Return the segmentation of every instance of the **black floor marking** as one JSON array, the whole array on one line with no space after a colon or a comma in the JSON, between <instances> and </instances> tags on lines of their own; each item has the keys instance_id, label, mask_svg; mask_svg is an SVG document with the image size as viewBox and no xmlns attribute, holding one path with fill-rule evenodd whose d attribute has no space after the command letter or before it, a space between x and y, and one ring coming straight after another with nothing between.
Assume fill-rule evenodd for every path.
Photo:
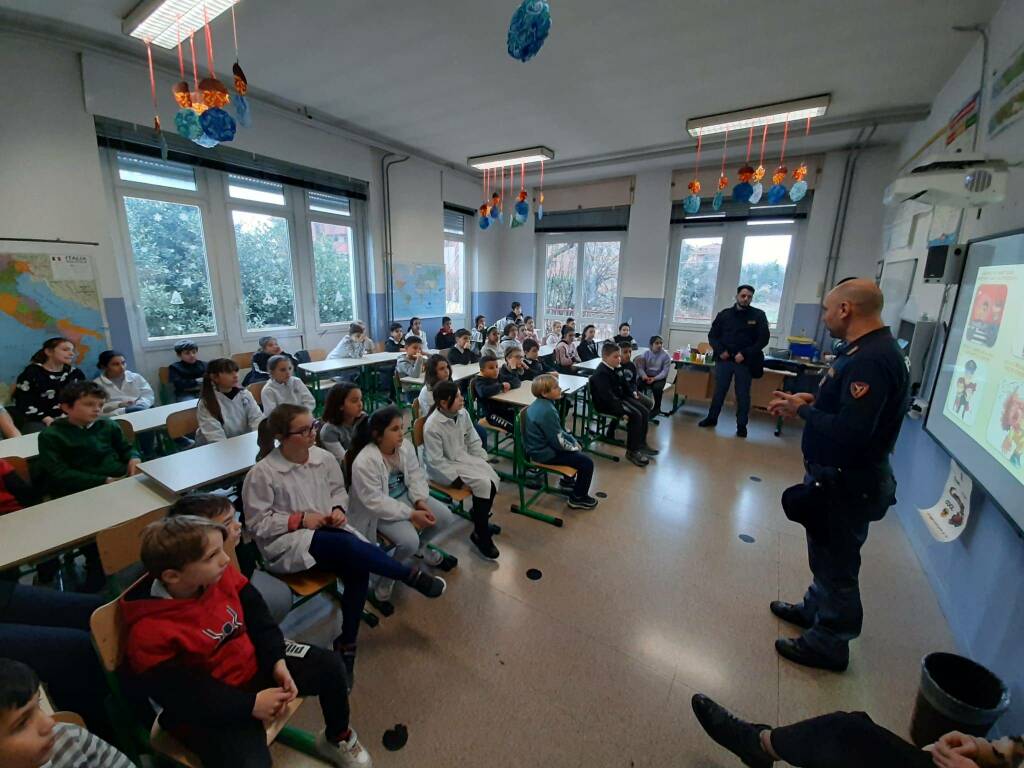
<instances>
[{"instance_id":1,"label":"black floor marking","mask_svg":"<svg viewBox=\"0 0 1024 768\"><path fill-rule=\"evenodd\" d=\"M740 540L746 543L755 543L755 538L747 534L740 534L739 537Z\"/></svg>"},{"instance_id":2,"label":"black floor marking","mask_svg":"<svg viewBox=\"0 0 1024 768\"><path fill-rule=\"evenodd\" d=\"M389 751L397 751L401 749L406 745L408 738L408 731L406 726L402 724L396 724L393 729L385 731L382 740L383 746Z\"/></svg>"},{"instance_id":3,"label":"black floor marking","mask_svg":"<svg viewBox=\"0 0 1024 768\"><path fill-rule=\"evenodd\" d=\"M527 570L526 575L529 579L534 581L538 580L542 578L542 572L538 569L532 568Z\"/></svg>"},{"instance_id":4,"label":"black floor marking","mask_svg":"<svg viewBox=\"0 0 1024 768\"><path fill-rule=\"evenodd\" d=\"M595 494L598 498L607 498L608 496L606 492L600 492L600 491Z\"/></svg>"},{"instance_id":5,"label":"black floor marking","mask_svg":"<svg viewBox=\"0 0 1024 768\"><path fill-rule=\"evenodd\" d=\"M754 475L750 475L749 479L754 482L762 482L762 478L758 476Z\"/></svg>"}]
</instances>

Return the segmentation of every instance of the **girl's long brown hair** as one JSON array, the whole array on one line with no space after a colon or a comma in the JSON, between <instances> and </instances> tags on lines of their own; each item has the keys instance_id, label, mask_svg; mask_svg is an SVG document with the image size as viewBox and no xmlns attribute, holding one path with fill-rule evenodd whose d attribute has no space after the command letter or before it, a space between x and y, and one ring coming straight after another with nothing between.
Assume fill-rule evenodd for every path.
<instances>
[{"instance_id":1,"label":"girl's long brown hair","mask_svg":"<svg viewBox=\"0 0 1024 768\"><path fill-rule=\"evenodd\" d=\"M303 406L292 404L280 404L259 424L258 435L258 452L256 460L258 461L266 457L275 447L275 440L279 437L286 437L290 429L293 419L300 415L309 413L309 409Z\"/></svg>"},{"instance_id":2,"label":"girl's long brown hair","mask_svg":"<svg viewBox=\"0 0 1024 768\"><path fill-rule=\"evenodd\" d=\"M71 340L63 337L53 337L44 341L40 349L31 356L30 360L32 363L43 364L46 360L46 351L51 350L62 343L70 343L75 346Z\"/></svg>"},{"instance_id":3,"label":"girl's long brown hair","mask_svg":"<svg viewBox=\"0 0 1024 768\"><path fill-rule=\"evenodd\" d=\"M240 369L237 364L229 358L217 358L208 363L202 382L201 393L201 399L210 413L223 425L223 417L219 401L216 396L217 388L212 377L222 373L236 372Z\"/></svg>"}]
</instances>

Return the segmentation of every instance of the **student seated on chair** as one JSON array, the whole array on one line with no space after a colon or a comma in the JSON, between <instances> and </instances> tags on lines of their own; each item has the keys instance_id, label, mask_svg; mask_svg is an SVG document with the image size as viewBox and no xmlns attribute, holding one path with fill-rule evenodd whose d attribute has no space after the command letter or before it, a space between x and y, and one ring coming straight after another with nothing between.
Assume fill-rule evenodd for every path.
<instances>
[{"instance_id":1,"label":"student seated on chair","mask_svg":"<svg viewBox=\"0 0 1024 768\"><path fill-rule=\"evenodd\" d=\"M435 482L456 488L467 487L472 493L471 516L475 527L470 539L483 556L490 559L498 558L499 552L492 539L489 521L490 513L499 483L498 476L489 463L487 453L464 406L464 399L455 382L443 381L434 388L434 404L426 419L423 435L423 461L427 476Z\"/></svg>"},{"instance_id":2,"label":"student seated on chair","mask_svg":"<svg viewBox=\"0 0 1024 768\"><path fill-rule=\"evenodd\" d=\"M654 402L652 397L644 392L640 387L641 381L637 366L631 359L634 345L627 341L617 342L620 350L621 362L618 371L628 391L632 394L633 398L639 401L649 413L653 413Z\"/></svg>"},{"instance_id":3,"label":"student seated on chair","mask_svg":"<svg viewBox=\"0 0 1024 768\"><path fill-rule=\"evenodd\" d=\"M197 408L198 429L196 435L196 444L201 445L221 441L256 430L264 415L250 391L238 387L238 365L228 357L211 360L204 376L200 399Z\"/></svg>"},{"instance_id":4,"label":"student seated on chair","mask_svg":"<svg viewBox=\"0 0 1024 768\"><path fill-rule=\"evenodd\" d=\"M534 318L531 316L526 316L522 324L518 329L518 339L521 345L525 343L526 340L538 341L538 334L535 325Z\"/></svg>"},{"instance_id":5,"label":"student seated on chair","mask_svg":"<svg viewBox=\"0 0 1024 768\"><path fill-rule=\"evenodd\" d=\"M435 337L435 347L438 351L452 348L455 343L455 332L452 326L452 321L451 317L446 316L442 318L442 324Z\"/></svg>"},{"instance_id":6,"label":"student seated on chair","mask_svg":"<svg viewBox=\"0 0 1024 768\"><path fill-rule=\"evenodd\" d=\"M134 768L134 764L124 755L108 743L79 726L68 723L56 723L52 715L45 712L41 705L41 691L39 679L30 667L18 661L0 658L0 764L6 768Z\"/></svg>"},{"instance_id":7,"label":"student seated on chair","mask_svg":"<svg viewBox=\"0 0 1024 768\"><path fill-rule=\"evenodd\" d=\"M258 339L259 350L252 355L251 362L251 368L242 382L242 386L246 387L250 384L268 380L270 376L267 367L270 358L279 355L283 355L289 358L295 368L300 364L293 355L284 351L274 336L265 336Z\"/></svg>"},{"instance_id":8,"label":"student seated on chair","mask_svg":"<svg viewBox=\"0 0 1024 768\"><path fill-rule=\"evenodd\" d=\"M350 502L349 517L351 525L368 540L376 541L378 531L395 545L393 556L398 564L412 566L417 555L428 565L449 571L457 565L457 559L427 545L444 533L454 521L454 515L445 505L430 496L428 483L412 443L404 439L405 430L402 413L397 407L390 406L378 410L360 422L351 448L346 457L350 479ZM395 577L383 576L374 587L374 597L379 602L390 601Z\"/></svg>"},{"instance_id":9,"label":"student seated on chair","mask_svg":"<svg viewBox=\"0 0 1024 768\"><path fill-rule=\"evenodd\" d=\"M521 348L517 347L510 347L505 350L504 356L505 360L499 371L499 380L503 383L508 383L511 389L518 389L522 384L522 382L527 376L528 371L523 362L523 353Z\"/></svg>"},{"instance_id":10,"label":"student seated on chair","mask_svg":"<svg viewBox=\"0 0 1024 768\"><path fill-rule=\"evenodd\" d=\"M480 350L481 357L490 354L499 359L503 359L503 355L499 332L496 326L492 326L486 330L485 341Z\"/></svg>"},{"instance_id":11,"label":"student seated on chair","mask_svg":"<svg viewBox=\"0 0 1024 768\"><path fill-rule=\"evenodd\" d=\"M551 331L545 336L544 345L553 347L558 344L561 339L562 323L558 321L553 321L551 325Z\"/></svg>"},{"instance_id":12,"label":"student seated on chair","mask_svg":"<svg viewBox=\"0 0 1024 768\"><path fill-rule=\"evenodd\" d=\"M623 417L628 417L627 428L626 459L638 466L646 466L649 462L648 456L658 454L656 450L649 447L646 440L649 410L628 390L622 377L618 375L621 358L619 345L613 342L605 342L602 348L602 362L590 379L590 391L596 408L599 413L613 417L613 421L609 428L609 437L613 436L616 422Z\"/></svg>"},{"instance_id":13,"label":"student seated on chair","mask_svg":"<svg viewBox=\"0 0 1024 768\"><path fill-rule=\"evenodd\" d=\"M362 390L353 382L336 383L329 391L325 403L319 435L319 444L336 458L341 467L344 463L345 453L350 449L357 422L366 415L363 409Z\"/></svg>"},{"instance_id":14,"label":"student seated on chair","mask_svg":"<svg viewBox=\"0 0 1024 768\"><path fill-rule=\"evenodd\" d=\"M427 357L422 350L422 340L416 336L406 336L404 355L398 358L396 365L396 373L399 378L417 378L423 375ZM409 384L401 384L402 394L406 403L412 403L416 398L418 386Z\"/></svg>"},{"instance_id":15,"label":"student seated on chair","mask_svg":"<svg viewBox=\"0 0 1024 768\"><path fill-rule=\"evenodd\" d=\"M335 650L344 656L349 673L353 674L357 637L371 572L392 581L400 580L428 597L436 597L444 592L445 583L389 556L377 546L375 540L356 530L347 520L349 500L340 466L331 454L315 445L314 422L309 411L299 406L281 405L268 416L267 428L262 435L257 463L243 481L242 497L247 531L259 549L268 572L282 574L297 573L316 567L336 574L346 586L341 599L343 631L334 642Z\"/></svg>"},{"instance_id":16,"label":"student seated on chair","mask_svg":"<svg viewBox=\"0 0 1024 768\"><path fill-rule=\"evenodd\" d=\"M487 335L486 317L483 315L479 315L474 318L473 328L471 334L471 347L476 354L480 354Z\"/></svg>"},{"instance_id":17,"label":"student seated on chair","mask_svg":"<svg viewBox=\"0 0 1024 768\"><path fill-rule=\"evenodd\" d=\"M289 358L282 355L271 357L267 364L270 378L263 387L261 394L262 407L265 414L272 412L278 405L286 404L300 405L312 411L315 407L315 398L305 383L293 374L294 368Z\"/></svg>"},{"instance_id":18,"label":"student seated on chair","mask_svg":"<svg viewBox=\"0 0 1024 768\"><path fill-rule=\"evenodd\" d=\"M470 364L479 362L480 355L472 349L471 336L470 332L466 329L458 329L455 334L455 346L449 350L448 361L452 364Z\"/></svg>"},{"instance_id":19,"label":"student seated on chair","mask_svg":"<svg viewBox=\"0 0 1024 768\"><path fill-rule=\"evenodd\" d=\"M554 352L555 367L559 372L572 375L575 371L575 366L582 362L578 353L574 329L567 323L562 328L562 339L555 345Z\"/></svg>"},{"instance_id":20,"label":"student seated on chair","mask_svg":"<svg viewBox=\"0 0 1024 768\"><path fill-rule=\"evenodd\" d=\"M640 379L640 392L649 392L653 401L651 416L659 416L662 412L662 400L669 370L672 364L668 353L664 351L662 337L655 335L650 338L649 349L634 360Z\"/></svg>"},{"instance_id":21,"label":"student seated on chair","mask_svg":"<svg viewBox=\"0 0 1024 768\"><path fill-rule=\"evenodd\" d=\"M100 353L98 360L98 367L102 374L94 380L106 391L107 399L103 409L103 415L111 416L140 411L152 407L155 401L155 396L152 388L143 376L127 369L125 357L122 353L112 350L107 350Z\"/></svg>"},{"instance_id":22,"label":"student seated on chair","mask_svg":"<svg viewBox=\"0 0 1024 768\"><path fill-rule=\"evenodd\" d=\"M407 342L410 337L417 337L422 341L425 337L425 333L422 327L422 322L420 317L412 317L409 322L409 326L405 335Z\"/></svg>"},{"instance_id":23,"label":"student seated on chair","mask_svg":"<svg viewBox=\"0 0 1024 768\"><path fill-rule=\"evenodd\" d=\"M630 344L631 348L636 349L638 345L636 343L631 333L631 329L629 323L622 322L619 327L618 333L613 337L612 341L621 345L624 341Z\"/></svg>"},{"instance_id":24,"label":"student seated on chair","mask_svg":"<svg viewBox=\"0 0 1024 768\"><path fill-rule=\"evenodd\" d=\"M523 351L524 355L523 364L526 369L522 379L531 380L543 373L549 372L551 367L539 358L539 343L534 339L528 339L523 342Z\"/></svg>"},{"instance_id":25,"label":"student seated on chair","mask_svg":"<svg viewBox=\"0 0 1024 768\"><path fill-rule=\"evenodd\" d=\"M385 352L395 353L403 351L405 347L405 334L404 329L401 323L392 322L389 327L389 333L388 337L385 341Z\"/></svg>"},{"instance_id":26,"label":"student seated on chair","mask_svg":"<svg viewBox=\"0 0 1024 768\"><path fill-rule=\"evenodd\" d=\"M513 387L509 381L503 382L499 380L498 360L494 356L486 355L480 361L480 374L472 380L473 395L478 411L491 426L511 433L517 409L513 406L492 400L495 395L510 391Z\"/></svg>"},{"instance_id":27,"label":"student seated on chair","mask_svg":"<svg viewBox=\"0 0 1024 768\"><path fill-rule=\"evenodd\" d=\"M182 516L151 523L143 532L141 557L148 574L118 602L126 630L125 661L148 695L162 707L160 725L198 755L205 768L261 768L272 765L266 738L266 725L278 717L297 696L319 696L325 726L316 739L316 753L334 766L369 766L372 761L350 726L345 667L339 654L316 647L290 643L287 650L282 632L272 620L259 593L231 563L223 548L227 535L225 528L205 518Z\"/></svg>"},{"instance_id":28,"label":"student seated on chair","mask_svg":"<svg viewBox=\"0 0 1024 768\"><path fill-rule=\"evenodd\" d=\"M60 337L46 339L40 349L33 354L28 365L18 376L13 391L12 413L21 431L27 434L39 432L61 417L60 394L64 387L85 379L83 372L74 365L76 349L73 341Z\"/></svg>"},{"instance_id":29,"label":"student seated on chair","mask_svg":"<svg viewBox=\"0 0 1024 768\"><path fill-rule=\"evenodd\" d=\"M585 454L577 440L562 427L556 403L561 396L557 375L546 373L535 378L531 384L531 392L537 398L525 411L526 422L524 432L525 452L531 461L547 464L568 466L577 470L575 478L561 478L560 487L570 492L568 503L569 507L589 509L597 506L597 500L589 495L594 466L591 458Z\"/></svg>"},{"instance_id":30,"label":"student seated on chair","mask_svg":"<svg viewBox=\"0 0 1024 768\"><path fill-rule=\"evenodd\" d=\"M518 339L518 326L512 323L510 323L505 326L501 340L499 344L499 349L503 357L508 349L512 348L521 349L521 344Z\"/></svg>"},{"instance_id":31,"label":"student seated on chair","mask_svg":"<svg viewBox=\"0 0 1024 768\"><path fill-rule=\"evenodd\" d=\"M596 340L596 327L591 324L584 327L582 338L577 346L577 351L580 361L585 362L600 357L600 352Z\"/></svg>"},{"instance_id":32,"label":"student seated on chair","mask_svg":"<svg viewBox=\"0 0 1024 768\"><path fill-rule=\"evenodd\" d=\"M359 358L374 352L374 342L366 333L365 325L359 321L353 321L349 327L349 333L341 339L332 351L328 354L327 359L338 359Z\"/></svg>"},{"instance_id":33,"label":"student seated on chair","mask_svg":"<svg viewBox=\"0 0 1024 768\"><path fill-rule=\"evenodd\" d=\"M206 363L198 359L198 347L194 341L186 340L175 343L174 349L179 360L168 367L168 378L174 392L175 403L199 397L203 378L206 371Z\"/></svg>"},{"instance_id":34,"label":"student seated on chair","mask_svg":"<svg viewBox=\"0 0 1024 768\"><path fill-rule=\"evenodd\" d=\"M424 416L431 410L434 402L432 390L438 383L450 380L451 369L448 361L443 355L433 354L428 359L424 371L424 385L421 389L418 396L419 410L420 414Z\"/></svg>"}]
</instances>

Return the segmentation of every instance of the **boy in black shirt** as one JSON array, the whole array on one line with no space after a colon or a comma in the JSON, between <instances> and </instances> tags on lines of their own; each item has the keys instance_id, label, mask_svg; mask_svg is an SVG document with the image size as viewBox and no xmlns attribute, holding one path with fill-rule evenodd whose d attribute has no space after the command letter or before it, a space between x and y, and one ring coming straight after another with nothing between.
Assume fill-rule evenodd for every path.
<instances>
[{"instance_id":1,"label":"boy in black shirt","mask_svg":"<svg viewBox=\"0 0 1024 768\"><path fill-rule=\"evenodd\" d=\"M524 360L523 361L526 371L522 378L527 380L531 380L544 373L551 372L553 368L544 363L539 356L539 345L537 341L532 339L526 339L523 343Z\"/></svg>"},{"instance_id":2,"label":"boy in black shirt","mask_svg":"<svg viewBox=\"0 0 1024 768\"><path fill-rule=\"evenodd\" d=\"M392 322L389 327L389 336L385 341L385 351L392 353L404 351L405 345L405 332L402 324L397 322Z\"/></svg>"},{"instance_id":3,"label":"boy in black shirt","mask_svg":"<svg viewBox=\"0 0 1024 768\"><path fill-rule=\"evenodd\" d=\"M631 342L623 341L618 344L620 350L621 362L617 372L632 395L644 405L649 413L653 408L654 402L651 396L639 391L640 379L636 364L631 361L632 349Z\"/></svg>"},{"instance_id":4,"label":"boy in black shirt","mask_svg":"<svg viewBox=\"0 0 1024 768\"><path fill-rule=\"evenodd\" d=\"M470 364L479 362L481 356L472 350L471 343L471 334L469 330L462 328L455 332L455 345L449 350L448 357L448 361L452 364Z\"/></svg>"},{"instance_id":5,"label":"boy in black shirt","mask_svg":"<svg viewBox=\"0 0 1024 768\"><path fill-rule=\"evenodd\" d=\"M175 343L174 348L179 360L169 366L168 373L170 382L174 391L175 402L181 402L199 397L202 380L206 370L206 363L197 359L198 347L194 341L186 340Z\"/></svg>"}]
</instances>

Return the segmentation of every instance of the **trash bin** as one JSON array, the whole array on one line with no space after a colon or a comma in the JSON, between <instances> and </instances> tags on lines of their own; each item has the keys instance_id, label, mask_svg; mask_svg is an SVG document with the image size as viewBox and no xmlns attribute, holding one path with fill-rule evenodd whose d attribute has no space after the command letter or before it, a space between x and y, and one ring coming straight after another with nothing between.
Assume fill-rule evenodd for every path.
<instances>
[{"instance_id":1,"label":"trash bin","mask_svg":"<svg viewBox=\"0 0 1024 768\"><path fill-rule=\"evenodd\" d=\"M920 685L916 700L911 723L911 737L916 746L923 747L934 742L951 730L977 736L985 736L993 725L1009 706L1010 698L1007 686L987 668L959 655L939 652L926 655L923 660Z\"/></svg>"}]
</instances>

